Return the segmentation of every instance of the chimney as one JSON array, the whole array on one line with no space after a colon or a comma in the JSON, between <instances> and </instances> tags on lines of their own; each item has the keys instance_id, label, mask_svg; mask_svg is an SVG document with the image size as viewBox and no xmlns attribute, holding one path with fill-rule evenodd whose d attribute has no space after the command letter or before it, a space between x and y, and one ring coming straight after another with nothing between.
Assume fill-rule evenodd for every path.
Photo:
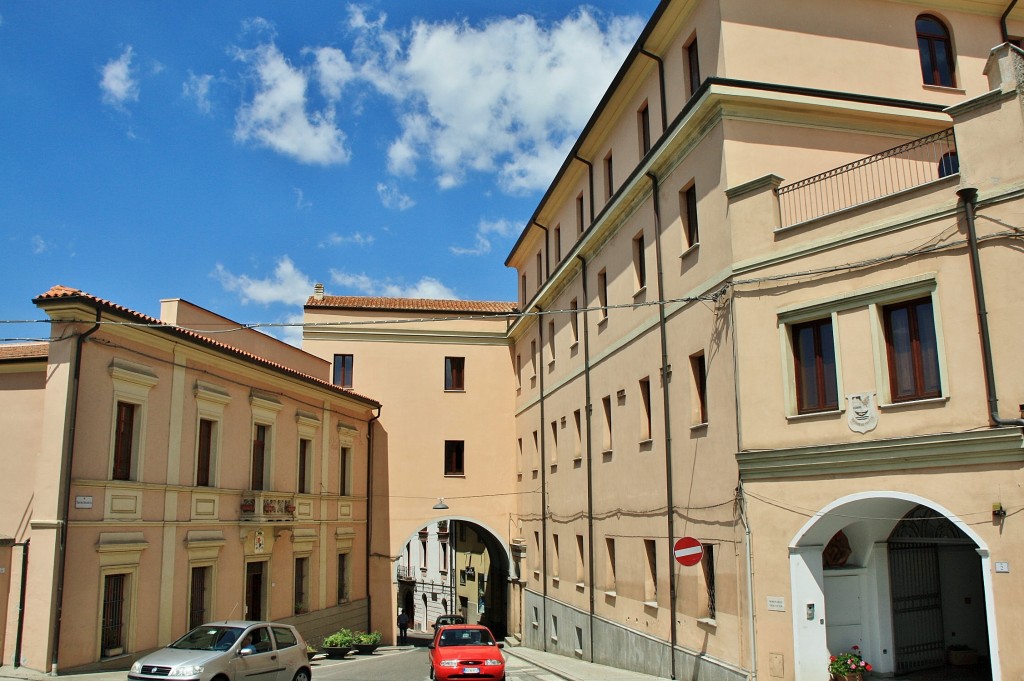
<instances>
[{"instance_id":1,"label":"chimney","mask_svg":"<svg viewBox=\"0 0 1024 681\"><path fill-rule=\"evenodd\" d=\"M324 283L316 283L314 286L314 299L319 301L323 299L324 295Z\"/></svg>"}]
</instances>

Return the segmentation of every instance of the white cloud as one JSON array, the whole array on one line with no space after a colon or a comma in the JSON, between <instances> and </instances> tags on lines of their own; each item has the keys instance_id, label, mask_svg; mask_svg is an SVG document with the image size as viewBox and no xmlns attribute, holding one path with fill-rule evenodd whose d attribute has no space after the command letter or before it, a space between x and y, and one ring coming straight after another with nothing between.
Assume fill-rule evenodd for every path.
<instances>
[{"instance_id":1,"label":"white cloud","mask_svg":"<svg viewBox=\"0 0 1024 681\"><path fill-rule=\"evenodd\" d=\"M376 239L371 235L367 235L359 232L348 235L341 235L337 233L332 233L317 245L321 248L340 246L346 244L353 244L359 246L369 246L373 244Z\"/></svg>"},{"instance_id":2,"label":"white cloud","mask_svg":"<svg viewBox=\"0 0 1024 681\"><path fill-rule=\"evenodd\" d=\"M396 210L403 211L415 206L415 201L410 197L402 193L394 182L388 183L378 183L376 187L379 196L382 203L386 208Z\"/></svg>"},{"instance_id":3,"label":"white cloud","mask_svg":"<svg viewBox=\"0 0 1024 681\"><path fill-rule=\"evenodd\" d=\"M210 114L211 110L210 91L210 87L213 81L213 76L209 74L197 75L189 71L187 80L182 84L182 97L193 101L200 112L204 114Z\"/></svg>"},{"instance_id":4,"label":"white cloud","mask_svg":"<svg viewBox=\"0 0 1024 681\"><path fill-rule=\"evenodd\" d=\"M356 72L341 49L330 47L322 47L310 50L315 56L315 73L321 89L325 96L332 101L340 100L343 87L355 78Z\"/></svg>"},{"instance_id":5,"label":"white cloud","mask_svg":"<svg viewBox=\"0 0 1024 681\"><path fill-rule=\"evenodd\" d=\"M301 311L284 317L283 322L287 326L278 327L280 334L280 340L295 347L301 348L302 342L304 315Z\"/></svg>"},{"instance_id":6,"label":"white cloud","mask_svg":"<svg viewBox=\"0 0 1024 681\"><path fill-rule=\"evenodd\" d=\"M102 69L102 77L100 83L103 102L122 110L126 102L138 101L139 95L139 82L133 77L131 64L134 53L132 46L128 45L119 57L107 62Z\"/></svg>"},{"instance_id":7,"label":"white cloud","mask_svg":"<svg viewBox=\"0 0 1024 681\"><path fill-rule=\"evenodd\" d=\"M47 242L41 235L32 235L31 240L32 250L33 254L41 254L50 250L52 246L51 242Z\"/></svg>"},{"instance_id":8,"label":"white cloud","mask_svg":"<svg viewBox=\"0 0 1024 681\"><path fill-rule=\"evenodd\" d=\"M303 190L296 187L292 187L296 197L296 210L307 210L312 207L313 203L305 198Z\"/></svg>"},{"instance_id":9,"label":"white cloud","mask_svg":"<svg viewBox=\"0 0 1024 681\"><path fill-rule=\"evenodd\" d=\"M274 44L263 44L251 50L237 50L236 57L251 67L256 89L251 101L243 105L236 114L235 139L244 142L254 142L306 164L330 165L348 162L349 152L345 145L345 134L334 124L335 114L332 105L310 113L306 112L308 77L304 71L291 65Z\"/></svg>"},{"instance_id":10,"label":"white cloud","mask_svg":"<svg viewBox=\"0 0 1024 681\"><path fill-rule=\"evenodd\" d=\"M356 274L348 273L337 270L331 270L331 279L332 283L368 296L439 299L459 299L452 290L433 277L423 277L416 283L409 285L398 283L389 279L375 280L365 274Z\"/></svg>"},{"instance_id":11,"label":"white cloud","mask_svg":"<svg viewBox=\"0 0 1024 681\"><path fill-rule=\"evenodd\" d=\"M475 244L472 248L452 246L449 247L450 252L456 255L483 255L489 253L492 248L492 236L507 238L516 234L520 227L508 220L502 219L495 221L480 220L475 237Z\"/></svg>"},{"instance_id":12,"label":"white cloud","mask_svg":"<svg viewBox=\"0 0 1024 681\"><path fill-rule=\"evenodd\" d=\"M239 294L243 303L254 302L264 304L278 303L300 304L307 299L313 289L313 281L300 272L288 256L283 256L277 263L273 276L265 279L255 279L245 275L235 275L227 271L219 262L214 273L225 290Z\"/></svg>"}]
</instances>

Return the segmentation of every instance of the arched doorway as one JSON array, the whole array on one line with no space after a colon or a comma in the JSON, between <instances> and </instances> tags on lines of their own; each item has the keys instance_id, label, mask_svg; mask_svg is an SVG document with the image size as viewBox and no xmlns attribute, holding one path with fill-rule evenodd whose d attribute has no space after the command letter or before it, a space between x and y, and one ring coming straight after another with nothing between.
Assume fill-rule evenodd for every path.
<instances>
[{"instance_id":1,"label":"arched doorway","mask_svg":"<svg viewBox=\"0 0 1024 681\"><path fill-rule=\"evenodd\" d=\"M942 662L951 645L979 645L981 655L991 660L991 678L1000 678L987 545L964 522L939 505L915 495L882 491L851 495L829 504L804 525L790 544L790 566L796 679L820 679L823 659L857 645L877 672L888 675ZM939 628L930 627L928 635L917 619L922 611L934 620L938 611ZM942 627L943 613L951 621L970 621L968 627ZM932 567L928 553L941 562L946 575ZM962 620L964 604L973 608L968 620ZM922 644L930 656L917 654Z\"/></svg>"}]
</instances>

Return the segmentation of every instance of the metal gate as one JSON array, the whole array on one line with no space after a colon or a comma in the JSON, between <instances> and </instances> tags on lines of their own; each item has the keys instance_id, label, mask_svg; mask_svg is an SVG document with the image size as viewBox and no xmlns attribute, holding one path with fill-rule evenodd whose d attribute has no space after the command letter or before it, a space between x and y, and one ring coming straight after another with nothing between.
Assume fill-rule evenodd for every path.
<instances>
[{"instance_id":1,"label":"metal gate","mask_svg":"<svg viewBox=\"0 0 1024 681\"><path fill-rule=\"evenodd\" d=\"M889 553L896 675L918 670L939 666L945 664L944 631L937 545L933 544L889 542Z\"/></svg>"}]
</instances>

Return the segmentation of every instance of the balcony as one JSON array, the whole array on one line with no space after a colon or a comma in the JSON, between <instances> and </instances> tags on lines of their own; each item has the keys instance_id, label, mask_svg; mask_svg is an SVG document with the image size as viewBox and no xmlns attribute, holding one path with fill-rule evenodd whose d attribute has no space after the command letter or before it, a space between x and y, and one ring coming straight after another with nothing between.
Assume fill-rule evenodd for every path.
<instances>
[{"instance_id":1,"label":"balcony","mask_svg":"<svg viewBox=\"0 0 1024 681\"><path fill-rule=\"evenodd\" d=\"M776 190L779 199L782 227L790 227L912 189L959 172L954 131L950 128L781 187Z\"/></svg>"},{"instance_id":2,"label":"balcony","mask_svg":"<svg viewBox=\"0 0 1024 681\"><path fill-rule=\"evenodd\" d=\"M246 491L241 494L240 519L244 521L255 522L290 522L294 520L297 507L294 495L281 492L261 491Z\"/></svg>"},{"instance_id":3,"label":"balcony","mask_svg":"<svg viewBox=\"0 0 1024 681\"><path fill-rule=\"evenodd\" d=\"M416 581L416 577L408 566L404 564L399 564L397 567L397 579L400 581Z\"/></svg>"}]
</instances>

